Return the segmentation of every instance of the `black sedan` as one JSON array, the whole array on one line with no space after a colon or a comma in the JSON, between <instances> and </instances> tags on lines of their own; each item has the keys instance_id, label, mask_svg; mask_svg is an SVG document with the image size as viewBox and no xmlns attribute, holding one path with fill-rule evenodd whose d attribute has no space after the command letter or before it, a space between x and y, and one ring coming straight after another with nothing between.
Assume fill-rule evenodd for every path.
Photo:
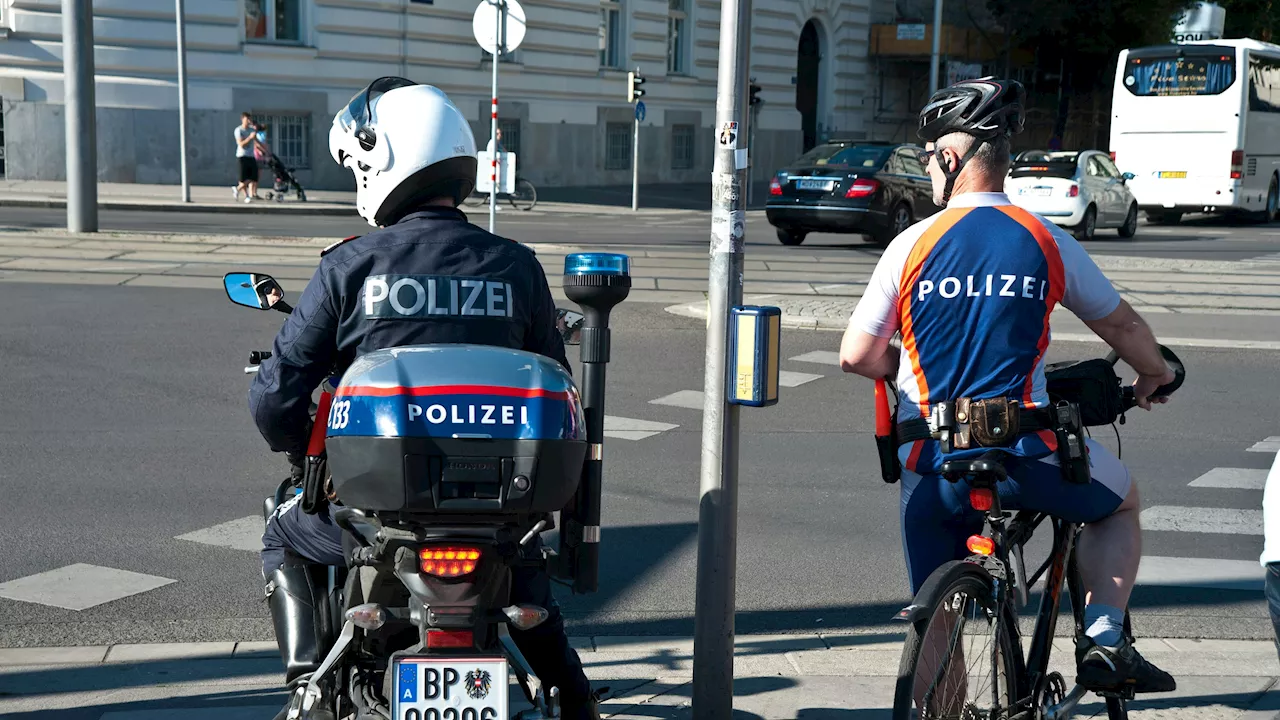
<instances>
[{"instance_id":1,"label":"black sedan","mask_svg":"<svg viewBox=\"0 0 1280 720\"><path fill-rule=\"evenodd\" d=\"M767 220L776 228L779 241L786 245L799 245L809 232L854 233L868 235L877 245L885 245L917 220L931 215L938 211L932 200L931 182L919 158L921 148L913 145L843 141L830 141L812 149L772 178L766 209Z\"/></svg>"}]
</instances>

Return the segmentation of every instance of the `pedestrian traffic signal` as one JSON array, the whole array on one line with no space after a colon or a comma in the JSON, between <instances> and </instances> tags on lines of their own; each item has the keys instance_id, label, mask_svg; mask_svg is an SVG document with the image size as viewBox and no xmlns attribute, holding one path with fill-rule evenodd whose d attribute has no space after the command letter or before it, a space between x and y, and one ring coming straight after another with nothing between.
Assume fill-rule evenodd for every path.
<instances>
[{"instance_id":1,"label":"pedestrian traffic signal","mask_svg":"<svg viewBox=\"0 0 1280 720\"><path fill-rule=\"evenodd\" d=\"M759 97L762 87L752 81L749 86L749 102L750 106L755 106L761 104L763 100Z\"/></svg>"},{"instance_id":2,"label":"pedestrian traffic signal","mask_svg":"<svg viewBox=\"0 0 1280 720\"><path fill-rule=\"evenodd\" d=\"M633 103L638 101L646 92L640 86L645 83L645 78L637 72L628 72L628 101Z\"/></svg>"}]
</instances>

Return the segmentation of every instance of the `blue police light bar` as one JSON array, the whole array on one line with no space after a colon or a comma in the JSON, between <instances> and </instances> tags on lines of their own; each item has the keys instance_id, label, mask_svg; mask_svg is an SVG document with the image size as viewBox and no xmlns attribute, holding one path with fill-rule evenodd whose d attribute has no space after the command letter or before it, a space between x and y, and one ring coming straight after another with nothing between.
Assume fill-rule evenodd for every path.
<instances>
[{"instance_id":1,"label":"blue police light bar","mask_svg":"<svg viewBox=\"0 0 1280 720\"><path fill-rule=\"evenodd\" d=\"M728 403L756 407L764 407L776 404L779 398L780 332L781 311L776 306L736 306L731 308L730 329L730 364L731 382Z\"/></svg>"},{"instance_id":2,"label":"blue police light bar","mask_svg":"<svg viewBox=\"0 0 1280 720\"><path fill-rule=\"evenodd\" d=\"M623 276L629 276L629 258L626 254L606 253L578 253L566 256L564 275L569 276L592 275Z\"/></svg>"}]
</instances>

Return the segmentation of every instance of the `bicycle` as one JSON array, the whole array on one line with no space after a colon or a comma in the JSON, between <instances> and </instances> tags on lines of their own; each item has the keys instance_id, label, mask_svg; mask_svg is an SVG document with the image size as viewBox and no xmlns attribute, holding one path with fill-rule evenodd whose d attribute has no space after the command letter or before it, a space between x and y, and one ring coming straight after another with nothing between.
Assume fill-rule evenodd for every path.
<instances>
[{"instance_id":1,"label":"bicycle","mask_svg":"<svg viewBox=\"0 0 1280 720\"><path fill-rule=\"evenodd\" d=\"M975 459L944 461L940 472L951 482L968 479L970 506L984 513L985 533L968 538L969 557L944 564L929 576L911 603L893 618L909 624L895 690L893 720L945 718L960 720L1061 720L1070 717L1088 691L1076 684L1069 692L1062 674L1048 669L1065 580L1074 616L1074 637L1077 641L1084 633L1084 590L1075 559L1075 541L1082 527L1041 512L1019 511L1009 520L995 487L1007 477L1001 452L993 450ZM1055 534L1050 555L1028 580L1022 549L1045 519L1050 521ZM1025 659L1018 621L1018 609L1027 605L1029 590L1043 577L1047 578ZM1096 693L1105 700L1109 720L1127 720L1127 703L1135 697L1131 687ZM1177 356L1162 345L1161 349L1177 379L1154 394L1167 396L1181 385L1186 371ZM988 631L987 643L980 648L962 642L967 625ZM1126 411L1137 405L1131 386L1120 389L1122 406ZM990 671L990 679L974 681L971 665L976 664L978 672ZM1126 608L1124 631L1132 642L1130 617ZM977 704L987 695L991 706ZM929 656L924 649L944 650ZM1117 359L1114 352L1107 358L1114 365Z\"/></svg>"},{"instance_id":2,"label":"bicycle","mask_svg":"<svg viewBox=\"0 0 1280 720\"><path fill-rule=\"evenodd\" d=\"M514 209L525 211L532 210L537 201L536 187L529 181L521 177L517 176L515 180L514 193L497 193L498 199L506 199ZM484 205L488 202L490 194L474 192L464 200L464 205L471 207L478 207Z\"/></svg>"}]
</instances>

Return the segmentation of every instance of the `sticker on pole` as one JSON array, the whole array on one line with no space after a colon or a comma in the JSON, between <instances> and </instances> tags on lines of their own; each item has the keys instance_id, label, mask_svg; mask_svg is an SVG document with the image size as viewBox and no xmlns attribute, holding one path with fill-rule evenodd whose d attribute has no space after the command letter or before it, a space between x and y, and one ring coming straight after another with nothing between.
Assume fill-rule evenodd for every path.
<instances>
[{"instance_id":1,"label":"sticker on pole","mask_svg":"<svg viewBox=\"0 0 1280 720\"><path fill-rule=\"evenodd\" d=\"M738 134L738 122L726 122L722 127L718 136L718 141L721 146L731 147L735 146Z\"/></svg>"},{"instance_id":2,"label":"sticker on pole","mask_svg":"<svg viewBox=\"0 0 1280 720\"><path fill-rule=\"evenodd\" d=\"M646 115L646 107L643 101L636 102L635 117L638 122L644 122Z\"/></svg>"},{"instance_id":3,"label":"sticker on pole","mask_svg":"<svg viewBox=\"0 0 1280 720\"><path fill-rule=\"evenodd\" d=\"M510 53L519 47L526 35L525 14L518 0L483 0L476 9L473 18L473 34L478 44L491 55L499 54L500 45L503 53ZM498 42L501 37L503 42Z\"/></svg>"}]
</instances>

